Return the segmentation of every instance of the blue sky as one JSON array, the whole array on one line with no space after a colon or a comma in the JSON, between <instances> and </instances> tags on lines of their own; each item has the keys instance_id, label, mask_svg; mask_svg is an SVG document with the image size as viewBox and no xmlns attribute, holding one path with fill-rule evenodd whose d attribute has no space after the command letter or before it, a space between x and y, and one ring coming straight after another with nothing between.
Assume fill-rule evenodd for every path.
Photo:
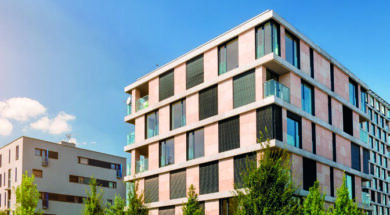
<instances>
[{"instance_id":1,"label":"blue sky","mask_svg":"<svg viewBox=\"0 0 390 215\"><path fill-rule=\"evenodd\" d=\"M22 135L31 136L56 142L65 139L65 134L70 133L80 147L130 157L123 151L129 126L122 121L126 111L125 105L126 95L123 91L124 87L133 82L139 77L162 65L260 13L267 9L273 9L284 18L368 84L375 91L386 100L390 102L389 73L390 64L389 43L390 4L388 0L378 1L290 1L276 0L264 1L212 1L208 0L188 1L136 1L132 0L122 1L77 1L27 0L23 1L3 0L0 4L0 112L0 146L5 144ZM21 105L28 108L17 111Z\"/></svg>"}]
</instances>

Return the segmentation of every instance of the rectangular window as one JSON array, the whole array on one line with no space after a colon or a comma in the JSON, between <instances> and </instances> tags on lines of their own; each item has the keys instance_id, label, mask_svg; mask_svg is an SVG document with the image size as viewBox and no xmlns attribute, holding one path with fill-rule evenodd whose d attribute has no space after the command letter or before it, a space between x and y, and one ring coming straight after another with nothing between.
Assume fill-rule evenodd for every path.
<instances>
[{"instance_id":1,"label":"rectangular window","mask_svg":"<svg viewBox=\"0 0 390 215\"><path fill-rule=\"evenodd\" d=\"M301 132L301 118L298 116L290 112L287 112L287 143L298 148L301 148L301 141L302 137Z\"/></svg>"},{"instance_id":2,"label":"rectangular window","mask_svg":"<svg viewBox=\"0 0 390 215\"><path fill-rule=\"evenodd\" d=\"M334 66L331 62L330 67L330 73L331 87L331 91L334 92Z\"/></svg>"},{"instance_id":3,"label":"rectangular window","mask_svg":"<svg viewBox=\"0 0 390 215\"><path fill-rule=\"evenodd\" d=\"M311 127L312 125L312 150L313 154L316 154L316 127L315 123L312 122Z\"/></svg>"},{"instance_id":4,"label":"rectangular window","mask_svg":"<svg viewBox=\"0 0 390 215\"><path fill-rule=\"evenodd\" d=\"M225 73L233 69L238 67L238 39L236 38L232 40L231 40L224 44L219 46L218 55L219 68L218 73L220 75Z\"/></svg>"},{"instance_id":5,"label":"rectangular window","mask_svg":"<svg viewBox=\"0 0 390 215\"><path fill-rule=\"evenodd\" d=\"M334 133L332 133L332 148L333 160L335 163L337 158L336 153L336 149L337 151L336 144L336 134Z\"/></svg>"},{"instance_id":6,"label":"rectangular window","mask_svg":"<svg viewBox=\"0 0 390 215\"><path fill-rule=\"evenodd\" d=\"M172 70L165 73L159 77L159 101L161 101L174 95L174 70Z\"/></svg>"},{"instance_id":7,"label":"rectangular window","mask_svg":"<svg viewBox=\"0 0 390 215\"><path fill-rule=\"evenodd\" d=\"M0 153L0 167L2 167L2 155Z\"/></svg>"},{"instance_id":8,"label":"rectangular window","mask_svg":"<svg viewBox=\"0 0 390 215\"><path fill-rule=\"evenodd\" d=\"M199 169L199 194L201 195L211 193L218 192L219 188L219 178L218 161L213 161L215 162L204 163L206 164L200 164Z\"/></svg>"},{"instance_id":9,"label":"rectangular window","mask_svg":"<svg viewBox=\"0 0 390 215\"><path fill-rule=\"evenodd\" d=\"M308 191L310 187L312 187L317 179L317 173L316 166L316 162L313 160L303 157L303 189Z\"/></svg>"},{"instance_id":10,"label":"rectangular window","mask_svg":"<svg viewBox=\"0 0 390 215\"><path fill-rule=\"evenodd\" d=\"M369 166L370 154L368 150L364 149L363 150L363 172L367 174L369 174Z\"/></svg>"},{"instance_id":11,"label":"rectangular window","mask_svg":"<svg viewBox=\"0 0 390 215\"><path fill-rule=\"evenodd\" d=\"M360 171L361 170L361 166L360 163L361 165L360 154L360 147L357 145L353 143L351 143L351 167L356 170Z\"/></svg>"},{"instance_id":12,"label":"rectangular window","mask_svg":"<svg viewBox=\"0 0 390 215\"><path fill-rule=\"evenodd\" d=\"M202 120L218 114L218 89L217 85L215 85L203 90L199 92L199 120Z\"/></svg>"},{"instance_id":13,"label":"rectangular window","mask_svg":"<svg viewBox=\"0 0 390 215\"><path fill-rule=\"evenodd\" d=\"M15 168L15 176L14 174L15 178L15 182L17 182L17 168Z\"/></svg>"},{"instance_id":14,"label":"rectangular window","mask_svg":"<svg viewBox=\"0 0 390 215\"><path fill-rule=\"evenodd\" d=\"M170 172L170 199L174 199L187 197L186 196L186 169L181 170Z\"/></svg>"},{"instance_id":15,"label":"rectangular window","mask_svg":"<svg viewBox=\"0 0 390 215\"><path fill-rule=\"evenodd\" d=\"M361 90L361 109L365 114L367 111L367 106L366 108L367 100L367 94L366 89L365 91L362 87Z\"/></svg>"},{"instance_id":16,"label":"rectangular window","mask_svg":"<svg viewBox=\"0 0 390 215\"><path fill-rule=\"evenodd\" d=\"M11 160L11 150L9 150L9 164Z\"/></svg>"},{"instance_id":17,"label":"rectangular window","mask_svg":"<svg viewBox=\"0 0 390 215\"><path fill-rule=\"evenodd\" d=\"M158 135L159 133L159 116L158 111L155 111L146 115L146 138L150 138Z\"/></svg>"},{"instance_id":18,"label":"rectangular window","mask_svg":"<svg viewBox=\"0 0 390 215\"><path fill-rule=\"evenodd\" d=\"M246 174L247 174L247 164L251 165L250 164L249 162L256 162L256 153L250 153L246 154L240 155L234 157L234 183L238 188L242 188L244 184L244 180L243 175Z\"/></svg>"},{"instance_id":19,"label":"rectangular window","mask_svg":"<svg viewBox=\"0 0 390 215\"><path fill-rule=\"evenodd\" d=\"M145 178L144 187L144 199L145 203L158 202L159 200L159 185L158 174L157 176L149 177L150 178Z\"/></svg>"},{"instance_id":20,"label":"rectangular window","mask_svg":"<svg viewBox=\"0 0 390 215\"><path fill-rule=\"evenodd\" d=\"M242 74L238 75L233 78L233 107L236 108L250 103L255 102L255 70L253 69Z\"/></svg>"},{"instance_id":21,"label":"rectangular window","mask_svg":"<svg viewBox=\"0 0 390 215\"><path fill-rule=\"evenodd\" d=\"M219 215L234 215L237 210L237 203L235 199L233 198L224 198L219 200Z\"/></svg>"},{"instance_id":22,"label":"rectangular window","mask_svg":"<svg viewBox=\"0 0 390 215\"><path fill-rule=\"evenodd\" d=\"M163 167L169 165L174 164L174 138L166 140L160 142L160 148L159 146L160 152L159 151L160 156L160 167Z\"/></svg>"},{"instance_id":23,"label":"rectangular window","mask_svg":"<svg viewBox=\"0 0 390 215\"><path fill-rule=\"evenodd\" d=\"M50 151L48 151L48 158L53 159L58 159L58 152Z\"/></svg>"},{"instance_id":24,"label":"rectangular window","mask_svg":"<svg viewBox=\"0 0 390 215\"><path fill-rule=\"evenodd\" d=\"M15 157L17 161L19 158L19 147L17 144L16 149Z\"/></svg>"},{"instance_id":25,"label":"rectangular window","mask_svg":"<svg viewBox=\"0 0 390 215\"><path fill-rule=\"evenodd\" d=\"M333 198L334 196L334 171L333 167L330 167L330 194Z\"/></svg>"},{"instance_id":26,"label":"rectangular window","mask_svg":"<svg viewBox=\"0 0 390 215\"><path fill-rule=\"evenodd\" d=\"M157 210L159 210L158 215L174 215L175 213L175 206L169 206L165 207L162 207Z\"/></svg>"},{"instance_id":27,"label":"rectangular window","mask_svg":"<svg viewBox=\"0 0 390 215\"><path fill-rule=\"evenodd\" d=\"M300 68L300 61L299 40L293 35L287 31L285 33L285 44L286 60L293 65L298 68Z\"/></svg>"},{"instance_id":28,"label":"rectangular window","mask_svg":"<svg viewBox=\"0 0 390 215\"><path fill-rule=\"evenodd\" d=\"M191 160L196 158L203 157L204 155L204 128L188 132L187 135L187 160Z\"/></svg>"},{"instance_id":29,"label":"rectangular window","mask_svg":"<svg viewBox=\"0 0 390 215\"><path fill-rule=\"evenodd\" d=\"M256 59L273 52L277 55L280 55L279 46L280 48L280 44L279 37L280 39L279 30L279 25L275 22L272 20L268 22L264 24L263 24L256 28L256 38L255 42L256 46Z\"/></svg>"},{"instance_id":30,"label":"rectangular window","mask_svg":"<svg viewBox=\"0 0 390 215\"><path fill-rule=\"evenodd\" d=\"M261 140L260 141L265 141L267 139L276 139L282 141L283 141L282 117L282 108L276 105L270 105L268 106L257 109L256 114L257 139ZM263 140L260 138L265 138Z\"/></svg>"},{"instance_id":31,"label":"rectangular window","mask_svg":"<svg viewBox=\"0 0 390 215\"><path fill-rule=\"evenodd\" d=\"M218 138L219 142L219 152L229 151L230 150L235 149L240 147L240 138L239 131L240 133L239 124L239 116L235 116L218 122L218 126L219 134Z\"/></svg>"},{"instance_id":32,"label":"rectangular window","mask_svg":"<svg viewBox=\"0 0 390 215\"><path fill-rule=\"evenodd\" d=\"M332 124L332 101L330 96L328 96L328 122L331 126Z\"/></svg>"},{"instance_id":33,"label":"rectangular window","mask_svg":"<svg viewBox=\"0 0 390 215\"><path fill-rule=\"evenodd\" d=\"M203 83L204 79L204 69L203 54L202 54L186 62L186 89L189 89L202 83Z\"/></svg>"},{"instance_id":34,"label":"rectangular window","mask_svg":"<svg viewBox=\"0 0 390 215\"><path fill-rule=\"evenodd\" d=\"M310 48L310 74L311 78L315 79L314 78L314 52L312 48Z\"/></svg>"},{"instance_id":35,"label":"rectangular window","mask_svg":"<svg viewBox=\"0 0 390 215\"><path fill-rule=\"evenodd\" d=\"M343 128L344 132L353 136L353 119L352 110L347 107L343 105Z\"/></svg>"},{"instance_id":36,"label":"rectangular window","mask_svg":"<svg viewBox=\"0 0 390 215\"><path fill-rule=\"evenodd\" d=\"M302 81L301 88L301 93L302 109L306 112L312 114L313 116L315 115L314 106L314 91L313 87L305 82Z\"/></svg>"},{"instance_id":37,"label":"rectangular window","mask_svg":"<svg viewBox=\"0 0 390 215\"><path fill-rule=\"evenodd\" d=\"M175 103L171 104L171 130L184 126L186 123L186 101L184 100L182 100Z\"/></svg>"},{"instance_id":38,"label":"rectangular window","mask_svg":"<svg viewBox=\"0 0 390 215\"><path fill-rule=\"evenodd\" d=\"M346 182L349 193L349 198L351 199L355 199L355 187L354 176L352 175L346 174Z\"/></svg>"}]
</instances>

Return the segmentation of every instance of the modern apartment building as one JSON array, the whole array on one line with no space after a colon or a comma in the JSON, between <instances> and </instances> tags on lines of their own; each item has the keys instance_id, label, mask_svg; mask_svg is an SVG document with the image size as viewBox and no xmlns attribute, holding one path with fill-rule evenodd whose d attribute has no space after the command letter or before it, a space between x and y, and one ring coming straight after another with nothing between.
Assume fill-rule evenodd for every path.
<instances>
[{"instance_id":1,"label":"modern apartment building","mask_svg":"<svg viewBox=\"0 0 390 215\"><path fill-rule=\"evenodd\" d=\"M29 175L35 175L35 182L41 195L38 207L43 209L44 214L62 215L77 214L81 214L83 207L83 200L86 196L86 192L90 178L94 177L101 186L104 192L103 199L104 203L114 200L115 194L125 197L125 186L122 180L122 168L125 168L126 159L124 158L79 148L73 143L64 142L56 143L23 136L0 148L0 210L14 210L16 200L15 191L16 187L21 184L22 179L22 175L26 170Z\"/></svg>"},{"instance_id":2,"label":"modern apartment building","mask_svg":"<svg viewBox=\"0 0 390 215\"><path fill-rule=\"evenodd\" d=\"M370 212L388 214L387 187L388 136L389 106L370 91L368 86L354 74L273 11L268 10L142 77L124 89L129 95L127 115L124 120L134 129L128 136L128 143L123 149L132 155L125 181L139 181L139 189L145 192L144 198L150 208L150 214L181 214L182 203L186 200L186 191L191 184L195 185L206 214L228 214L235 183L240 185L242 166L247 156L254 159L261 148L257 141L260 132L266 133L272 146L286 148L291 154L291 170L293 178L300 188L300 195L307 195L309 187L318 179L329 204L335 200L336 189L340 187L345 172L350 197L357 201L360 207ZM382 134L371 137L373 145L369 144L366 128L368 124ZM373 125L369 113L376 114L379 121ZM379 110L371 106L371 99L378 101ZM378 155L378 161L369 159ZM378 153L374 146L382 147Z\"/></svg>"},{"instance_id":3,"label":"modern apartment building","mask_svg":"<svg viewBox=\"0 0 390 215\"><path fill-rule=\"evenodd\" d=\"M371 182L366 182L363 186L363 190L371 202L373 214L380 214L386 215L390 214L389 210L390 204L389 200L390 182L388 164L390 157L389 123L390 117L390 105L373 91L370 90L366 92L362 92L362 107L364 107L363 111L368 113L370 120L361 124L361 139L366 143L368 143L371 149L371 155L367 152L362 155L370 158L369 167L368 167L373 178Z\"/></svg>"}]
</instances>

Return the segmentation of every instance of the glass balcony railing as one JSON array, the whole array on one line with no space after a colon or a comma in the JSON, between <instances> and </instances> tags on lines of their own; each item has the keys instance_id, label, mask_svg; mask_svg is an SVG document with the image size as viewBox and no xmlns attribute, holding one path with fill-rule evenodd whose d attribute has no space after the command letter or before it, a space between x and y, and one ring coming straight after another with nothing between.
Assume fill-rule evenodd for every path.
<instances>
[{"instance_id":1,"label":"glass balcony railing","mask_svg":"<svg viewBox=\"0 0 390 215\"><path fill-rule=\"evenodd\" d=\"M282 99L287 102L290 103L290 89L282 84L274 80L270 80L264 83L264 97L275 96Z\"/></svg>"},{"instance_id":2,"label":"glass balcony railing","mask_svg":"<svg viewBox=\"0 0 390 215\"><path fill-rule=\"evenodd\" d=\"M131 169L131 163L127 163L126 174L128 176L130 176L132 174Z\"/></svg>"},{"instance_id":3,"label":"glass balcony railing","mask_svg":"<svg viewBox=\"0 0 390 215\"><path fill-rule=\"evenodd\" d=\"M140 173L148 170L148 159L142 159L138 161L136 161L136 173Z\"/></svg>"},{"instance_id":4,"label":"glass balcony railing","mask_svg":"<svg viewBox=\"0 0 390 215\"><path fill-rule=\"evenodd\" d=\"M368 132L362 129L360 129L360 138L363 142L368 143Z\"/></svg>"},{"instance_id":5,"label":"glass balcony railing","mask_svg":"<svg viewBox=\"0 0 390 215\"><path fill-rule=\"evenodd\" d=\"M368 205L370 204L370 194L366 192L362 192L362 203Z\"/></svg>"},{"instance_id":6,"label":"glass balcony railing","mask_svg":"<svg viewBox=\"0 0 390 215\"><path fill-rule=\"evenodd\" d=\"M128 104L127 107L127 115L130 115L132 113L131 104Z\"/></svg>"},{"instance_id":7,"label":"glass balcony railing","mask_svg":"<svg viewBox=\"0 0 390 215\"><path fill-rule=\"evenodd\" d=\"M149 96L148 95L141 98L139 98L136 102L136 111L138 111L148 107L149 105Z\"/></svg>"},{"instance_id":8,"label":"glass balcony railing","mask_svg":"<svg viewBox=\"0 0 390 215\"><path fill-rule=\"evenodd\" d=\"M127 136L127 145L130 145L134 143L135 141L135 132L130 132Z\"/></svg>"}]
</instances>

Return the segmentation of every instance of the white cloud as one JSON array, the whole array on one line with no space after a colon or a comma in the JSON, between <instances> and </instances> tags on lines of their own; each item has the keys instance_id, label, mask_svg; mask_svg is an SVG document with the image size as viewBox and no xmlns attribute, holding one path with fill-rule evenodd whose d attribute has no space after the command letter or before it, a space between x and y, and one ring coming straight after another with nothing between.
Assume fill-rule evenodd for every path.
<instances>
[{"instance_id":1,"label":"white cloud","mask_svg":"<svg viewBox=\"0 0 390 215\"><path fill-rule=\"evenodd\" d=\"M6 136L10 135L13 129L13 126L9 120L2 118L0 118L0 135L5 136Z\"/></svg>"},{"instance_id":2,"label":"white cloud","mask_svg":"<svg viewBox=\"0 0 390 215\"><path fill-rule=\"evenodd\" d=\"M88 144L95 144L97 143L93 141L89 143L85 142L82 142L78 143L76 138L72 137L73 138L70 138L68 142L76 144L78 146L84 145L84 146Z\"/></svg>"},{"instance_id":3,"label":"white cloud","mask_svg":"<svg viewBox=\"0 0 390 215\"><path fill-rule=\"evenodd\" d=\"M46 112L46 108L41 104L37 101L29 98L23 97L15 97L9 99L5 101L0 101L0 115L3 118L11 119L19 121L26 121L34 117L36 117L45 113Z\"/></svg>"},{"instance_id":4,"label":"white cloud","mask_svg":"<svg viewBox=\"0 0 390 215\"><path fill-rule=\"evenodd\" d=\"M72 129L68 121L73 121L76 117L74 116L61 111L56 117L51 119L47 116L43 117L35 122L31 123L30 124L30 128L37 130L38 130L52 134L56 134L56 135L71 131Z\"/></svg>"}]
</instances>

